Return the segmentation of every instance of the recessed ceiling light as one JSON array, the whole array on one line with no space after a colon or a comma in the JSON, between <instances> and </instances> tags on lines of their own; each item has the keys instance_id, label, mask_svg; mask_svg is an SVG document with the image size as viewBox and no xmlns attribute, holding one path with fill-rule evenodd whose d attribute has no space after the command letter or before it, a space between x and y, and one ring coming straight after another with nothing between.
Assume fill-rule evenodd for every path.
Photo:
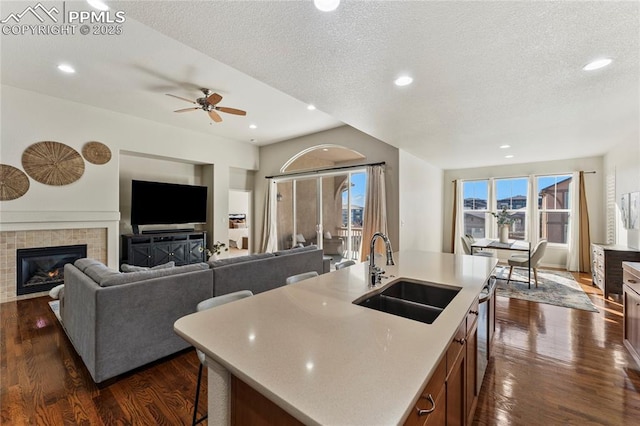
<instances>
[{"instance_id":1,"label":"recessed ceiling light","mask_svg":"<svg viewBox=\"0 0 640 426\"><path fill-rule=\"evenodd\" d=\"M505 144L498 147L501 149L507 149L511 147L509 144Z\"/></svg>"},{"instance_id":2,"label":"recessed ceiling light","mask_svg":"<svg viewBox=\"0 0 640 426\"><path fill-rule=\"evenodd\" d=\"M589 71L596 70L607 66L612 63L612 59L608 58L603 58L591 62L584 66L582 70Z\"/></svg>"},{"instance_id":3,"label":"recessed ceiling light","mask_svg":"<svg viewBox=\"0 0 640 426\"><path fill-rule=\"evenodd\" d=\"M67 64L59 64L57 68L61 71L67 73L74 73L76 72L74 68L71 66Z\"/></svg>"},{"instance_id":4,"label":"recessed ceiling light","mask_svg":"<svg viewBox=\"0 0 640 426\"><path fill-rule=\"evenodd\" d=\"M87 3L94 8L102 11L106 11L110 9L109 8L103 1L99 0L87 0Z\"/></svg>"},{"instance_id":5,"label":"recessed ceiling light","mask_svg":"<svg viewBox=\"0 0 640 426\"><path fill-rule=\"evenodd\" d=\"M257 140L255 138L251 138L250 141L250 142L255 143Z\"/></svg>"},{"instance_id":6,"label":"recessed ceiling light","mask_svg":"<svg viewBox=\"0 0 640 426\"><path fill-rule=\"evenodd\" d=\"M414 79L408 76L400 76L394 81L395 85L400 86L406 86L412 83Z\"/></svg>"},{"instance_id":7,"label":"recessed ceiling light","mask_svg":"<svg viewBox=\"0 0 640 426\"><path fill-rule=\"evenodd\" d=\"M513 155L505 155L505 158L508 159L512 158L515 156Z\"/></svg>"},{"instance_id":8,"label":"recessed ceiling light","mask_svg":"<svg viewBox=\"0 0 640 426\"><path fill-rule=\"evenodd\" d=\"M307 107L307 109L311 111L316 110L316 107L314 105L310 104Z\"/></svg>"},{"instance_id":9,"label":"recessed ceiling light","mask_svg":"<svg viewBox=\"0 0 640 426\"><path fill-rule=\"evenodd\" d=\"M325 12L334 11L339 6L340 2L340 0L314 0L314 4L317 9Z\"/></svg>"},{"instance_id":10,"label":"recessed ceiling light","mask_svg":"<svg viewBox=\"0 0 640 426\"><path fill-rule=\"evenodd\" d=\"M258 127L254 124L250 124L249 127L251 129L255 129Z\"/></svg>"}]
</instances>

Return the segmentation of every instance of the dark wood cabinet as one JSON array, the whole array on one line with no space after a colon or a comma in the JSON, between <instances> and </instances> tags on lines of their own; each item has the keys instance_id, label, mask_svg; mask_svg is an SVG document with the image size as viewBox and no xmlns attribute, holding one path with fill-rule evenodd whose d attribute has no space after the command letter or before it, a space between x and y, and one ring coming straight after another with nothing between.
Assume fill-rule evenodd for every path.
<instances>
[{"instance_id":1,"label":"dark wood cabinet","mask_svg":"<svg viewBox=\"0 0 640 426\"><path fill-rule=\"evenodd\" d=\"M640 262L640 250L620 245L610 245L593 243L591 246L592 256L592 274L593 284L599 287L604 293L605 298L609 297L609 293L622 294L622 261Z\"/></svg>"},{"instance_id":2,"label":"dark wood cabinet","mask_svg":"<svg viewBox=\"0 0 640 426\"><path fill-rule=\"evenodd\" d=\"M177 232L175 233L141 234L129 234L121 236L121 263L127 263L132 265L150 267L169 262L174 261L177 266L206 261L206 232Z\"/></svg>"}]
</instances>

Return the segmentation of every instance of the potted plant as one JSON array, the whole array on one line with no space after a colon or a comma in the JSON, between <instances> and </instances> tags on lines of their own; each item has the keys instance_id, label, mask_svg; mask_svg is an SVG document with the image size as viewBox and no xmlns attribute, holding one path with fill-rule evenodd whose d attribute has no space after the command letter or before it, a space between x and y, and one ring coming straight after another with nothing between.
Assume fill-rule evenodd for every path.
<instances>
[{"instance_id":1,"label":"potted plant","mask_svg":"<svg viewBox=\"0 0 640 426\"><path fill-rule=\"evenodd\" d=\"M218 255L220 255L222 251L228 251L226 244L219 241L216 241L211 247L206 249L207 257L208 260L217 260Z\"/></svg>"},{"instance_id":2,"label":"potted plant","mask_svg":"<svg viewBox=\"0 0 640 426\"><path fill-rule=\"evenodd\" d=\"M492 215L497 219L497 223L499 227L499 241L502 243L508 243L510 225L516 220L508 214L506 207L503 207L501 211L497 213L491 212Z\"/></svg>"}]
</instances>

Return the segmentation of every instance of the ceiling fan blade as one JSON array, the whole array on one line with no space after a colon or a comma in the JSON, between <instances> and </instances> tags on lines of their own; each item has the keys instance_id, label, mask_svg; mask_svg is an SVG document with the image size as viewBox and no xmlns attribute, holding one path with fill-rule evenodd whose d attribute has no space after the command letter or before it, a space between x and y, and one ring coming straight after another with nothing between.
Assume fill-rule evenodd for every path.
<instances>
[{"instance_id":1,"label":"ceiling fan blade","mask_svg":"<svg viewBox=\"0 0 640 426\"><path fill-rule=\"evenodd\" d=\"M238 115L244 116L246 115L246 111L241 110L233 108L223 107L216 107L216 109L222 112Z\"/></svg>"},{"instance_id":2,"label":"ceiling fan blade","mask_svg":"<svg viewBox=\"0 0 640 426\"><path fill-rule=\"evenodd\" d=\"M202 108L196 107L190 107L192 108L187 108L176 110L173 112L180 113L191 111L199 110Z\"/></svg>"},{"instance_id":3,"label":"ceiling fan blade","mask_svg":"<svg viewBox=\"0 0 640 426\"><path fill-rule=\"evenodd\" d=\"M182 100L186 101L190 103L196 104L196 102L192 100L178 96L170 94L165 94L168 96L169 96Z\"/></svg>"},{"instance_id":4,"label":"ceiling fan blade","mask_svg":"<svg viewBox=\"0 0 640 426\"><path fill-rule=\"evenodd\" d=\"M210 111L208 111L208 113L211 118L214 122L218 123L222 121L222 119L218 113L216 111L212 110Z\"/></svg>"},{"instance_id":5,"label":"ceiling fan blade","mask_svg":"<svg viewBox=\"0 0 640 426\"><path fill-rule=\"evenodd\" d=\"M207 97L207 102L212 105L216 105L218 103L222 100L222 96L216 93L213 93Z\"/></svg>"}]
</instances>

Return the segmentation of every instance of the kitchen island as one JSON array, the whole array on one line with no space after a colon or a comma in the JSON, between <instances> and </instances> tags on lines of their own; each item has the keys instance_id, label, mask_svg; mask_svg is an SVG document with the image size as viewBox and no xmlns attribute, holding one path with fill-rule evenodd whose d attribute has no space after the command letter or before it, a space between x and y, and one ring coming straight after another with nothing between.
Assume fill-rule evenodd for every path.
<instances>
[{"instance_id":1,"label":"kitchen island","mask_svg":"<svg viewBox=\"0 0 640 426\"><path fill-rule=\"evenodd\" d=\"M375 289L367 285L367 264L363 263L179 319L175 324L176 332L206 354L209 368L209 424L227 424L231 421L232 399L231 382L237 378L303 424L346 425L401 424L408 418L423 389L446 356L449 347L496 265L497 259L417 251L395 252L396 266L383 266L386 278ZM431 325L352 304L354 300L387 285L399 278L426 281L459 287L460 291Z\"/></svg>"}]
</instances>

